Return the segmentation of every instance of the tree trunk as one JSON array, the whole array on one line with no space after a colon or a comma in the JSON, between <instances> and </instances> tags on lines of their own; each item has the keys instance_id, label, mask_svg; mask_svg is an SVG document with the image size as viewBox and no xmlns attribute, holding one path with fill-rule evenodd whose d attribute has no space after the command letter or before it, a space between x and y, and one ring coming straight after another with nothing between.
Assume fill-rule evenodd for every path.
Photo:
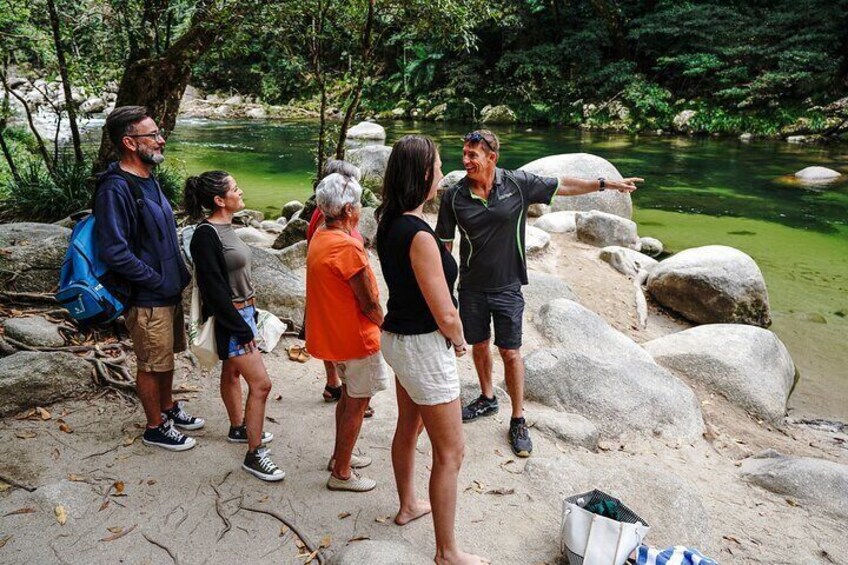
<instances>
[{"instance_id":1,"label":"tree trunk","mask_svg":"<svg viewBox=\"0 0 848 565\"><path fill-rule=\"evenodd\" d=\"M361 58L359 70L356 84L351 94L351 99L342 122L335 153L336 159L344 159L346 135L353 117L358 108L364 83L365 77L371 67L372 39L372 33L375 14L375 0L368 0L368 10L362 36Z\"/></svg>"},{"instance_id":2,"label":"tree trunk","mask_svg":"<svg viewBox=\"0 0 848 565\"><path fill-rule=\"evenodd\" d=\"M47 0L48 10L50 19L55 50L56 55L65 98L65 108L68 114L74 152L77 163L81 163L84 159L82 148L81 139L77 122L75 103L72 97L72 91L63 47L61 41L60 24L54 0Z\"/></svg>"}]
</instances>

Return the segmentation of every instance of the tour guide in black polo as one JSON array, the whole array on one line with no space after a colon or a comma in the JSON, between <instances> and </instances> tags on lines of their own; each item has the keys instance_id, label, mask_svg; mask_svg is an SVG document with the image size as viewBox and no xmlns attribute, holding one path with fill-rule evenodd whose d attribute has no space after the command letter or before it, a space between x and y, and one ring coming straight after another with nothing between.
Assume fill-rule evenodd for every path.
<instances>
[{"instance_id":1,"label":"tour guide in black polo","mask_svg":"<svg viewBox=\"0 0 848 565\"><path fill-rule=\"evenodd\" d=\"M590 180L565 177L545 178L519 170L511 171L496 167L500 148L498 138L489 130L477 130L464 137L463 163L467 176L443 193L436 228L437 236L451 249L457 226L460 232L459 310L467 343L473 344L473 358L481 388L481 395L462 410L462 419L466 422L499 412L492 382L493 362L490 349L490 319L494 324L495 340L505 367L505 378L512 405L509 439L513 452L519 457L528 457L533 449L523 415L524 365L520 353L524 304L521 286L528 284L525 254L525 229L528 206L534 203L549 204L555 195L570 196L611 189L621 192L633 192L641 178L629 178L618 181L601 178Z\"/></svg>"}]
</instances>

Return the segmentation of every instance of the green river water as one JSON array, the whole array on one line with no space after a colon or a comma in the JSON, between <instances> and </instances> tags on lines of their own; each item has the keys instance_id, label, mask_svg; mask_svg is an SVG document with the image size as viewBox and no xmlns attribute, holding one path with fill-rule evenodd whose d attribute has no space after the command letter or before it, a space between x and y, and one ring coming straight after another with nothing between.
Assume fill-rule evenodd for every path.
<instances>
[{"instance_id":1,"label":"green river water","mask_svg":"<svg viewBox=\"0 0 848 565\"><path fill-rule=\"evenodd\" d=\"M768 288L774 323L771 328L784 341L801 373L801 380L790 402L793 416L848 419L848 181L821 187L805 187L793 181L791 173L810 165L823 165L840 171L848 178L848 146L801 146L773 141L742 142L732 139L616 135L543 128L499 128L503 148L499 164L513 169L540 157L558 153L589 152L610 160L624 176L643 176L647 182L632 196L640 235L659 238L670 251L711 244L731 245L751 255L763 271ZM245 192L246 205L276 218L282 204L292 199L304 199L310 192L317 123L309 122L294 123L181 121L168 143L168 159L191 174L210 169L225 169L235 175ZM425 133L440 142L444 173L461 168L461 137L469 127L423 123L395 122L387 125L388 145L406 133Z\"/></svg>"}]
</instances>

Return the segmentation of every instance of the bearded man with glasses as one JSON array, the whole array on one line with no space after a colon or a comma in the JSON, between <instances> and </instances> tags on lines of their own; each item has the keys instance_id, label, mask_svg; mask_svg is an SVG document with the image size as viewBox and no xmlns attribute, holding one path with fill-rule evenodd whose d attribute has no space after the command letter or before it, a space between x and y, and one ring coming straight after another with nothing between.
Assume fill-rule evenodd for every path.
<instances>
[{"instance_id":1,"label":"bearded man with glasses","mask_svg":"<svg viewBox=\"0 0 848 565\"><path fill-rule=\"evenodd\" d=\"M523 416L524 364L520 353L524 304L521 286L528 284L525 251L525 231L528 206L534 203L550 204L555 196L573 196L609 189L628 193L636 190L641 178L628 178L618 181L601 178L590 180L567 177L545 178L520 170L511 171L496 167L501 145L496 135L488 130L476 130L464 136L463 163L467 176L443 192L435 233L451 249L458 226L460 234L459 311L467 343L472 344L473 358L481 388L481 395L462 410L463 423L496 414L499 408L492 381L493 362L490 347L490 324L494 324L495 344L503 361L512 410L508 437L513 452L520 457L530 457L533 445Z\"/></svg>"},{"instance_id":2,"label":"bearded man with glasses","mask_svg":"<svg viewBox=\"0 0 848 565\"><path fill-rule=\"evenodd\" d=\"M164 161L165 134L142 106L124 106L115 109L106 120L105 129L119 157L99 177L94 200L95 230L100 257L109 268L110 274L130 289L130 298L124 314L137 359L137 391L148 421L142 443L174 451L188 450L195 445L195 440L182 434L174 426L187 430L203 428L204 420L187 414L180 402L174 403L172 394L175 353L185 350L186 344L181 294L191 280L181 254L173 211L153 174L154 168Z\"/></svg>"}]
</instances>

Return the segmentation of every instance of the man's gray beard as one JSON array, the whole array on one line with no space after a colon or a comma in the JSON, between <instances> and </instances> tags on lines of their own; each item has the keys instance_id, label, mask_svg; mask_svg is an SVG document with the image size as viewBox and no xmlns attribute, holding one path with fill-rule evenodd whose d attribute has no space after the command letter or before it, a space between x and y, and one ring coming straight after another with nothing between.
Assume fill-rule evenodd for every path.
<instances>
[{"instance_id":1,"label":"man's gray beard","mask_svg":"<svg viewBox=\"0 0 848 565\"><path fill-rule=\"evenodd\" d=\"M165 158L164 154L160 153L144 152L137 149L137 153L142 162L147 164L156 166L164 162Z\"/></svg>"}]
</instances>

